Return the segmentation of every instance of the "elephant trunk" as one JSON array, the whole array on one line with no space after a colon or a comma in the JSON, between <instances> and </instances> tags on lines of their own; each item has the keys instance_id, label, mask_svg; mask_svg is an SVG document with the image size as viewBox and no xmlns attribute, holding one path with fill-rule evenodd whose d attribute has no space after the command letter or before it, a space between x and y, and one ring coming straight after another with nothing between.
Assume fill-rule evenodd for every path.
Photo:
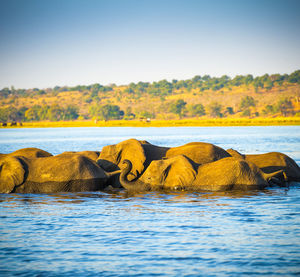
<instances>
[{"instance_id":1,"label":"elephant trunk","mask_svg":"<svg viewBox=\"0 0 300 277\"><path fill-rule=\"evenodd\" d=\"M130 191L146 191L151 189L150 185L146 184L143 182L139 180L132 181L128 181L127 177L130 172L132 168L132 163L128 160L124 160L123 163L124 164L126 165L124 169L121 171L120 178L120 182L123 187L127 190Z\"/></svg>"},{"instance_id":2,"label":"elephant trunk","mask_svg":"<svg viewBox=\"0 0 300 277\"><path fill-rule=\"evenodd\" d=\"M278 171L270 173L263 173L263 175L266 180L269 184L274 184L281 186L286 186L287 181L288 183L288 178L286 174L283 170L278 170Z\"/></svg>"},{"instance_id":3,"label":"elephant trunk","mask_svg":"<svg viewBox=\"0 0 300 277\"><path fill-rule=\"evenodd\" d=\"M108 178L112 178L111 177L118 174L122 172L121 170L115 170L117 171L109 172L105 172L105 173Z\"/></svg>"}]
</instances>

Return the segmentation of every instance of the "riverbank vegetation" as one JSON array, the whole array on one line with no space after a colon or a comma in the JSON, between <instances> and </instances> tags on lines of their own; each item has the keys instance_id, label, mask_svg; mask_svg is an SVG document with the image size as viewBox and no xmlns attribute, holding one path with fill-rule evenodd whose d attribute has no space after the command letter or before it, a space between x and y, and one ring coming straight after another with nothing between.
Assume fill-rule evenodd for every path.
<instances>
[{"instance_id":1,"label":"riverbank vegetation","mask_svg":"<svg viewBox=\"0 0 300 277\"><path fill-rule=\"evenodd\" d=\"M292 122L297 122L300 114L300 69L288 75L274 74L255 77L251 75L230 77L225 75L221 77L197 76L188 80L163 80L151 83L147 82L141 82L118 86L114 84L104 86L99 84L85 85L73 87L58 87L42 89L35 88L27 89L3 88L0 92L0 122L21 122L28 126L34 122L44 121L44 125L51 125L59 120L61 127L64 121L79 121L73 125L103 124L104 126L118 124L126 126L138 125L150 123L164 126L192 124L204 125L219 121L222 126L226 121L236 123L227 123L235 125L240 121L242 125L248 122L260 121L269 122L283 122L287 121L278 118L293 118Z\"/></svg>"},{"instance_id":2,"label":"riverbank vegetation","mask_svg":"<svg viewBox=\"0 0 300 277\"><path fill-rule=\"evenodd\" d=\"M150 121L144 120L111 120L107 121L87 120L63 121L50 121L28 122L24 122L21 124L18 123L15 125L8 124L5 128L25 127L26 128L63 127L174 127L189 126L193 127L200 126L206 127L215 126L259 126L282 125L300 125L300 117L278 117L274 118L232 118L198 119L164 120L154 120Z\"/></svg>"}]
</instances>

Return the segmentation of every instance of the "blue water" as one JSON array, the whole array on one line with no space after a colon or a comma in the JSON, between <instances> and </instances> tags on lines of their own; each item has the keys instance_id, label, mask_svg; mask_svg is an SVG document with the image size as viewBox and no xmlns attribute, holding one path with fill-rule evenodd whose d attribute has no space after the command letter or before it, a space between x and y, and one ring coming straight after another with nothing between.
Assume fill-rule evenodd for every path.
<instances>
[{"instance_id":1,"label":"blue water","mask_svg":"<svg viewBox=\"0 0 300 277\"><path fill-rule=\"evenodd\" d=\"M294 183L288 188L274 188L259 192L239 193L150 193L131 196L124 192L99 192L47 194L0 194L0 276L249 276L295 276L300 274L300 183ZM213 143L224 148L234 148L244 153L259 153L278 151L288 154L300 164L300 126L285 126L281 127L231 127L133 128L83 128L15 129L0 129L0 153L8 153L23 147L38 147L55 154L65 151L100 150L105 145L119 142L128 138L144 139L157 145L176 146L193 141L203 141Z\"/></svg>"}]
</instances>

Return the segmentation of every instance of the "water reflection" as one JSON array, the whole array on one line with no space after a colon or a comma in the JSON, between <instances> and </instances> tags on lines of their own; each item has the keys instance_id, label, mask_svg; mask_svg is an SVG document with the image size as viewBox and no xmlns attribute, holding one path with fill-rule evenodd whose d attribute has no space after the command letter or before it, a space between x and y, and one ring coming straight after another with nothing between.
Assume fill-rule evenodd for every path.
<instances>
[{"instance_id":1,"label":"water reflection","mask_svg":"<svg viewBox=\"0 0 300 277\"><path fill-rule=\"evenodd\" d=\"M0 272L5 276L10 269L22 276L29 272L33 275L55 275L74 276L90 275L124 276L144 272L156 272L161 276L177 275L177 273L195 275L223 275L227 272L231 276L243 272L253 271L256 276L267 266L273 273L284 267L283 275L289 272L295 272L296 262L293 256L299 253L300 242L296 239L300 236L299 215L299 187L291 187L286 195L280 187L263 191L243 192L204 193L172 192L166 193L154 192L131 195L124 191L46 194L20 194L0 195L2 212L0 228L1 239L0 244L0 259L5 262L0 265ZM263 256L264 264L259 267L259 262ZM285 260L279 260L284 254Z\"/></svg>"},{"instance_id":2,"label":"water reflection","mask_svg":"<svg viewBox=\"0 0 300 277\"><path fill-rule=\"evenodd\" d=\"M247 198L269 196L277 194L287 194L289 188L279 188L275 189L271 189L247 191L239 191L213 192L191 192L181 191L172 192L174 191L162 192L157 191L149 192L137 192L133 193L120 189L116 189L104 191L92 192L82 192L70 193L66 192L45 194L20 194L16 193L8 194L0 194L0 200L5 206L10 205L18 205L21 203L24 205L39 205L46 204L44 205L69 204L71 205L76 204L80 204L91 201L93 199L109 201L133 201L133 202L146 200L185 203L193 203L206 201L213 202L219 199L224 199ZM293 186L298 187L300 184L294 182Z\"/></svg>"}]
</instances>

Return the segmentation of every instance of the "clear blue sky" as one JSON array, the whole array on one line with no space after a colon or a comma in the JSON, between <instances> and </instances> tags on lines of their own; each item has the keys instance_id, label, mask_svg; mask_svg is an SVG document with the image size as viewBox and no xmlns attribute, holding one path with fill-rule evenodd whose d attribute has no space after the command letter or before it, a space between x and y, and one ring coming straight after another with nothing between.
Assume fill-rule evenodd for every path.
<instances>
[{"instance_id":1,"label":"clear blue sky","mask_svg":"<svg viewBox=\"0 0 300 277\"><path fill-rule=\"evenodd\" d=\"M99 83L105 85L110 83L127 84L131 82L182 79L187 79L197 75L208 74L212 76L246 74L261 75L265 73L290 73L300 68L300 1L296 0L163 0L0 0L0 88L14 86L18 88L44 88L56 86Z\"/></svg>"}]
</instances>

